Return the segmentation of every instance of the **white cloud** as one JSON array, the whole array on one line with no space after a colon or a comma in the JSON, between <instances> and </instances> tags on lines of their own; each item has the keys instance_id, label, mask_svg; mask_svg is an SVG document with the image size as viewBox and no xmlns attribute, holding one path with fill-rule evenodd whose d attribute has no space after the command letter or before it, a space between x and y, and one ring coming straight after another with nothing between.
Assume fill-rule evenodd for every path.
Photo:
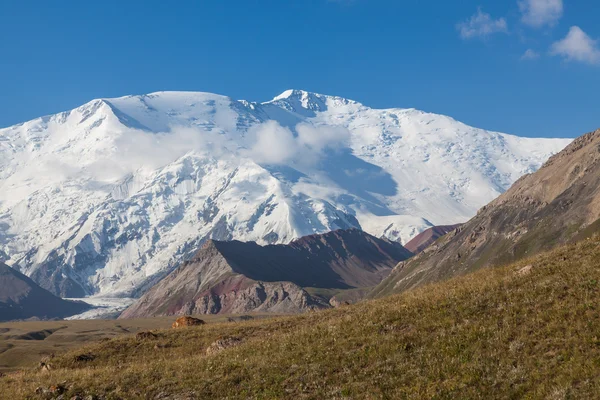
<instances>
[{"instance_id":1,"label":"white cloud","mask_svg":"<svg viewBox=\"0 0 600 400\"><path fill-rule=\"evenodd\" d=\"M534 28L539 28L547 25L552 26L556 24L563 14L563 0L519 0L518 4L522 15L522 22Z\"/></svg>"},{"instance_id":2,"label":"white cloud","mask_svg":"<svg viewBox=\"0 0 600 400\"><path fill-rule=\"evenodd\" d=\"M600 51L597 40L591 38L577 26L570 27L570 29L566 37L563 39L554 43L551 47L551 55L561 56L570 61L576 61L595 65L600 64Z\"/></svg>"},{"instance_id":3,"label":"white cloud","mask_svg":"<svg viewBox=\"0 0 600 400\"><path fill-rule=\"evenodd\" d=\"M273 121L269 121L265 123L254 127L247 133L253 142L250 148L250 152L251 158L260 163L273 164L280 164L294 158L297 153L297 145L293 133L289 129L284 127Z\"/></svg>"},{"instance_id":4,"label":"white cloud","mask_svg":"<svg viewBox=\"0 0 600 400\"><path fill-rule=\"evenodd\" d=\"M328 126L316 126L304 123L295 126L298 134L299 143L303 146L317 153L321 153L327 148L334 148L344 144L349 138L349 134L348 130L342 127Z\"/></svg>"},{"instance_id":5,"label":"white cloud","mask_svg":"<svg viewBox=\"0 0 600 400\"><path fill-rule=\"evenodd\" d=\"M459 30L460 36L464 39L469 39L477 37L486 37L492 34L499 33L508 33L507 21L504 18L494 19L489 14L484 12L479 8L476 14L466 21L457 24L457 29Z\"/></svg>"},{"instance_id":6,"label":"white cloud","mask_svg":"<svg viewBox=\"0 0 600 400\"><path fill-rule=\"evenodd\" d=\"M539 58L540 56L540 54L534 50L532 49L527 49L523 55L521 56L521 60L535 60Z\"/></svg>"},{"instance_id":7,"label":"white cloud","mask_svg":"<svg viewBox=\"0 0 600 400\"><path fill-rule=\"evenodd\" d=\"M349 137L349 133L344 127L316 126L304 123L295 126L296 136L289 128L283 127L273 120L249 129L247 136L249 151L245 155L259 163L272 164L282 164L293 162L304 165L312 165L318 162L327 149L336 149L345 145Z\"/></svg>"},{"instance_id":8,"label":"white cloud","mask_svg":"<svg viewBox=\"0 0 600 400\"><path fill-rule=\"evenodd\" d=\"M101 181L117 179L127 174L142 170L149 172L163 167L185 155L193 152L206 153L219 157L231 152L227 150L228 144L224 135L188 127L174 126L170 131L150 134L144 131L133 129L127 131L115 139L114 148L119 149L118 156L110 152L97 161L86 166L85 170L87 174Z\"/></svg>"},{"instance_id":9,"label":"white cloud","mask_svg":"<svg viewBox=\"0 0 600 400\"><path fill-rule=\"evenodd\" d=\"M326 152L346 146L351 133L343 127L319 126L306 123L299 124L292 129L282 126L274 120L250 128L243 139L243 146L236 140L231 140L231 135L189 127L174 126L168 132L150 133L135 129L128 129L120 135L116 135L113 145L97 160L83 166L83 170L68 165L78 165L76 160L65 162L49 156L40 161L43 167L37 167L37 171L41 170L46 171L49 176L62 179L70 177L81 176L102 182L114 181L132 173L151 173L188 154L192 153L234 161L247 158L261 164L281 165L290 163L309 168L314 166L326 156ZM118 149L118 156L114 153L111 149Z\"/></svg>"}]
</instances>

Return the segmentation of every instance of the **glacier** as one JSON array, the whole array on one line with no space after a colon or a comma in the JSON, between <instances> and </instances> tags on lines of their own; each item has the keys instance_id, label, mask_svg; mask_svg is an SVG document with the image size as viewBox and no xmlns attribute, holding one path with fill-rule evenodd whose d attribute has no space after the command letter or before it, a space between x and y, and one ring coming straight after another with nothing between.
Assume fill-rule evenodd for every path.
<instances>
[{"instance_id":1,"label":"glacier","mask_svg":"<svg viewBox=\"0 0 600 400\"><path fill-rule=\"evenodd\" d=\"M350 99L290 89L268 102L252 102L209 93L189 92L164 92L92 101L73 110L0 129L0 260L28 275L46 289L62 297L137 297L197 250L208 239L285 243L309 234L356 227L374 235L405 243L427 227L464 222L521 176L536 171L548 157L564 148L572 139L524 138L470 127L451 118L412 109L373 109Z\"/></svg>"}]
</instances>

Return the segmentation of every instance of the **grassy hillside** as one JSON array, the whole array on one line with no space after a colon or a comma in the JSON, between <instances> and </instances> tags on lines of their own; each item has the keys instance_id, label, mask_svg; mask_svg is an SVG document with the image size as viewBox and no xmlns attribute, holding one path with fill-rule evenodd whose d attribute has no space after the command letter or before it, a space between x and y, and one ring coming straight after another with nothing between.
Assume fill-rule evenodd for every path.
<instances>
[{"instance_id":1,"label":"grassy hillside","mask_svg":"<svg viewBox=\"0 0 600 400\"><path fill-rule=\"evenodd\" d=\"M31 370L0 377L0 397L8 399L36 398L35 389L65 382L68 392L65 398L78 394L105 396L110 399L258 398L321 399L325 398L370 399L424 398L455 399L531 398L548 399L597 398L600 391L600 240L595 238L504 267L482 270L473 274L390 297L331 310L263 321L213 324L195 328L156 331L158 338L139 340L132 336L114 339L79 349L52 361L54 369L46 374ZM223 343L242 343L219 352L206 350L216 339L225 339Z\"/></svg>"}]
</instances>

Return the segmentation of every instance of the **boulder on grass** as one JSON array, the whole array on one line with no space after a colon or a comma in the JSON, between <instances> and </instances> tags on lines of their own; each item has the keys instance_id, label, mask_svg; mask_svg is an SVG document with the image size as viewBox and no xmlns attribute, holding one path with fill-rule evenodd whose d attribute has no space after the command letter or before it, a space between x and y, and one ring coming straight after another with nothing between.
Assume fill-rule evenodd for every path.
<instances>
[{"instance_id":1,"label":"boulder on grass","mask_svg":"<svg viewBox=\"0 0 600 400\"><path fill-rule=\"evenodd\" d=\"M204 325L205 323L203 320L187 316L186 316L178 318L172 325L172 328L178 328L191 326L195 326Z\"/></svg>"}]
</instances>

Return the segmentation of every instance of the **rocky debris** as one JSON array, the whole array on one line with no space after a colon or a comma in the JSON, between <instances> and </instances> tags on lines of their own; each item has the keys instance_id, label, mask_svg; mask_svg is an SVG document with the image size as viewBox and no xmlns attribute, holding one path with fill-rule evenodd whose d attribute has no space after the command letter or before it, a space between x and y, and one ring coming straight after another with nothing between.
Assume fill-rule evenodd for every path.
<instances>
[{"instance_id":1,"label":"rocky debris","mask_svg":"<svg viewBox=\"0 0 600 400\"><path fill-rule=\"evenodd\" d=\"M74 356L73 360L76 362L89 362L94 360L95 358L96 357L91 354L79 354L81 355Z\"/></svg>"},{"instance_id":2,"label":"rocky debris","mask_svg":"<svg viewBox=\"0 0 600 400\"><path fill-rule=\"evenodd\" d=\"M36 388L35 393L39 396L44 399L58 399L63 400L65 399L64 394L68 389L67 382L62 382L64 383L56 384L52 385L46 388L40 386Z\"/></svg>"},{"instance_id":3,"label":"rocky debris","mask_svg":"<svg viewBox=\"0 0 600 400\"><path fill-rule=\"evenodd\" d=\"M530 274L533 268L533 265L526 265L526 266L522 268L517 271L517 275L522 276Z\"/></svg>"},{"instance_id":4,"label":"rocky debris","mask_svg":"<svg viewBox=\"0 0 600 400\"><path fill-rule=\"evenodd\" d=\"M217 340L210 345L206 350L206 355L213 355L218 353L228 348L234 347L242 343L243 341L242 339L235 337L226 337Z\"/></svg>"},{"instance_id":5,"label":"rocky debris","mask_svg":"<svg viewBox=\"0 0 600 400\"><path fill-rule=\"evenodd\" d=\"M92 394L86 395L82 393L74 394L69 398L67 392L72 389L72 385L67 385L67 381L56 385L52 385L46 388L41 386L36 388L35 393L37 395L42 399L53 400L106 400L106 396L97 396Z\"/></svg>"},{"instance_id":6,"label":"rocky debris","mask_svg":"<svg viewBox=\"0 0 600 400\"><path fill-rule=\"evenodd\" d=\"M198 326L206 324L203 320L195 318L188 316L178 318L172 325L172 328L177 328L193 326Z\"/></svg>"},{"instance_id":7,"label":"rocky debris","mask_svg":"<svg viewBox=\"0 0 600 400\"><path fill-rule=\"evenodd\" d=\"M138 332L136 335L136 340L140 341L147 340L151 340L159 338L157 337L159 336L154 333L149 331L144 331L142 332Z\"/></svg>"}]
</instances>

